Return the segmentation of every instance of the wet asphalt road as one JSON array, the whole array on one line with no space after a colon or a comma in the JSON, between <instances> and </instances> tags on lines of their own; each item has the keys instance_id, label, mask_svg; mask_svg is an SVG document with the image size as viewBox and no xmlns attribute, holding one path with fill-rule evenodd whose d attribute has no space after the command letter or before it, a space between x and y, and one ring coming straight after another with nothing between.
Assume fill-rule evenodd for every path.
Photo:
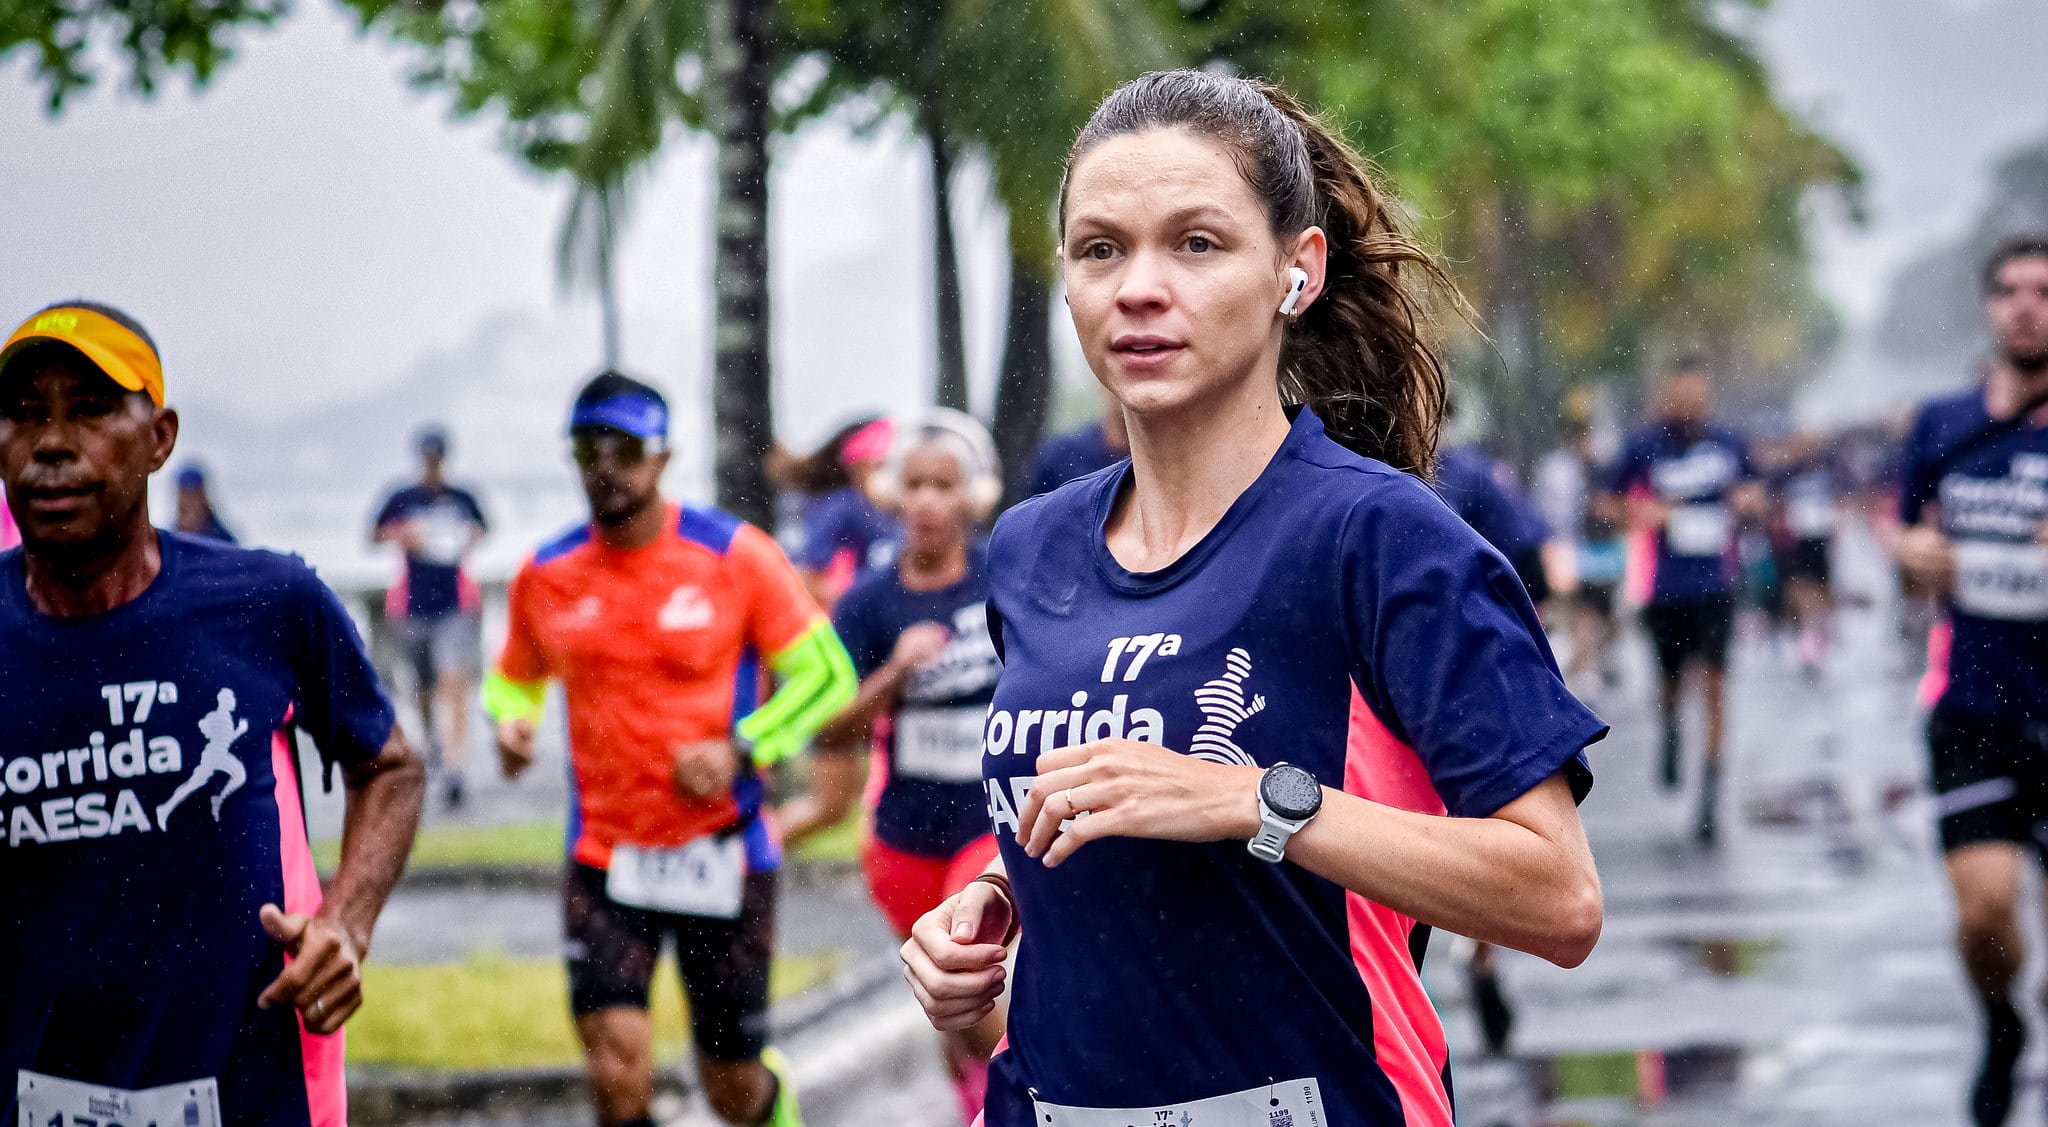
<instances>
[{"instance_id":1,"label":"wet asphalt road","mask_svg":"<svg viewBox=\"0 0 2048 1127\"><path fill-rule=\"evenodd\" d=\"M1665 796L1653 782L1655 735L1647 646L1634 634L1623 641L1621 686L1586 694L1615 731L1591 752L1598 782L1583 810L1606 887L1607 924L1599 947L1583 967L1567 972L1522 955L1504 954L1502 971L1520 1016L1509 1055L1491 1060L1478 1051L1456 939L1437 938L1425 974L1451 1032L1461 1125L1483 1127L1755 1125L1759 1127L1962 1127L1961 1097L1977 1046L1974 1011L1947 941L1953 914L1933 843L1913 687L1897 642L1888 573L1860 536L1839 553L1839 586L1868 604L1841 612L1836 653L1817 684L1801 678L1788 652L1746 632L1737 645L1722 846L1706 853L1690 842L1691 769L1682 795ZM789 1046L797 1065L831 1086L807 1104L812 1127L957 1124L950 1094L901 994L890 989L864 1012ZM553 950L553 915L522 906L423 901L396 904L380 938L380 958L434 957L433 922L454 907L508 950ZM882 933L856 920L863 905L841 893L793 892L784 926L789 943L858 935L864 949ZM2037 1082L2024 1093L2014 1127L2040 1127L2043 1090ZM866 1043L890 1065L851 1066ZM709 1122L699 1109L671 1109L677 1122ZM2038 1081L2040 1036L2024 1070ZM1697 716L1688 723L1688 751L1697 737ZM528 1122L583 1122L569 1116Z\"/></svg>"}]
</instances>

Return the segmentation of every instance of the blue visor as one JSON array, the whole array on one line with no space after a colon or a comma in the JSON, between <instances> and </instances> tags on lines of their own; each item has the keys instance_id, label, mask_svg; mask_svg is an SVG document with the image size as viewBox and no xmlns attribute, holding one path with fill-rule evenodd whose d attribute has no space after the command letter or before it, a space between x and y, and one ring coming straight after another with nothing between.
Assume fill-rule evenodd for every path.
<instances>
[{"instance_id":1,"label":"blue visor","mask_svg":"<svg viewBox=\"0 0 2048 1127\"><path fill-rule=\"evenodd\" d=\"M665 438L668 430L668 411L663 403L638 395L618 395L595 403L578 405L573 411L570 423L570 431L592 427L609 427L640 438Z\"/></svg>"}]
</instances>

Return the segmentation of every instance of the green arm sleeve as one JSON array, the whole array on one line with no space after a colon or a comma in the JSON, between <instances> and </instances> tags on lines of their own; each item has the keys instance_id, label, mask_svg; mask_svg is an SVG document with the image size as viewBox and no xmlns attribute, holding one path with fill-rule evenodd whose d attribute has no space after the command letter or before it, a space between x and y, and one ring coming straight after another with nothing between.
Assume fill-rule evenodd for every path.
<instances>
[{"instance_id":1,"label":"green arm sleeve","mask_svg":"<svg viewBox=\"0 0 2048 1127\"><path fill-rule=\"evenodd\" d=\"M494 721L525 719L538 723L543 716L546 681L521 682L512 680L494 669L486 677L482 686L482 699L485 712Z\"/></svg>"},{"instance_id":2,"label":"green arm sleeve","mask_svg":"<svg viewBox=\"0 0 2048 1127\"><path fill-rule=\"evenodd\" d=\"M859 684L850 657L828 621L821 618L789 645L770 657L770 665L782 683L770 699L736 726L740 736L753 744L753 758L757 764L773 764L799 751L806 741L854 699Z\"/></svg>"}]
</instances>

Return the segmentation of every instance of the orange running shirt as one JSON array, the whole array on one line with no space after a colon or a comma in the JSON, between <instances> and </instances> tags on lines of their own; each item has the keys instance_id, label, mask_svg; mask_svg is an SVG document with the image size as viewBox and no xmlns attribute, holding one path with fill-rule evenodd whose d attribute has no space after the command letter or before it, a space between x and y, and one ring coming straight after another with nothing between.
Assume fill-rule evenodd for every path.
<instances>
[{"instance_id":1,"label":"orange running shirt","mask_svg":"<svg viewBox=\"0 0 2048 1127\"><path fill-rule=\"evenodd\" d=\"M574 785L570 829L573 857L581 863L607 868L615 843L670 849L733 824L742 811L732 794L688 803L674 790L671 751L684 742L729 737L735 722L758 704L763 661L796 641L824 616L777 545L766 533L722 512L670 505L662 538L643 548L623 552L603 545L586 525L539 549L510 586L508 638L497 671L515 683L557 678L564 684ZM759 789L758 778L745 776L734 785Z\"/></svg>"}]
</instances>

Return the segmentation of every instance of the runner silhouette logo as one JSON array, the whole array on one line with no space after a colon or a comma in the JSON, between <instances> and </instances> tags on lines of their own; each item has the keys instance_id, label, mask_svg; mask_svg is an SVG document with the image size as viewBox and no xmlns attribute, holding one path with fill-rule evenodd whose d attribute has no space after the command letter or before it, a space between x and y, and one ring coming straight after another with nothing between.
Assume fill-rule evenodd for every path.
<instances>
[{"instance_id":1,"label":"runner silhouette logo","mask_svg":"<svg viewBox=\"0 0 2048 1127\"><path fill-rule=\"evenodd\" d=\"M685 585L676 589L658 616L658 624L662 630L671 632L703 629L712 623L715 613L713 606L706 596L695 586Z\"/></svg>"},{"instance_id":2,"label":"runner silhouette logo","mask_svg":"<svg viewBox=\"0 0 2048 1127\"><path fill-rule=\"evenodd\" d=\"M1263 695L1254 695L1247 701L1244 684L1252 669L1251 657L1244 648L1234 648L1227 653L1223 675L1204 684L1193 693L1205 720L1190 742L1190 753L1194 758L1231 765L1258 766L1256 760L1237 745L1232 738L1241 722L1264 710L1266 701Z\"/></svg>"},{"instance_id":3,"label":"runner silhouette logo","mask_svg":"<svg viewBox=\"0 0 2048 1127\"><path fill-rule=\"evenodd\" d=\"M210 800L213 820L218 824L225 800L244 785L247 772L231 747L248 729L248 721L233 716L237 703L233 690L224 688L219 691L217 708L200 719L197 725L206 742L192 774L156 812L159 831L167 831L169 817L185 800L205 786L216 775L225 776L227 784Z\"/></svg>"}]
</instances>

